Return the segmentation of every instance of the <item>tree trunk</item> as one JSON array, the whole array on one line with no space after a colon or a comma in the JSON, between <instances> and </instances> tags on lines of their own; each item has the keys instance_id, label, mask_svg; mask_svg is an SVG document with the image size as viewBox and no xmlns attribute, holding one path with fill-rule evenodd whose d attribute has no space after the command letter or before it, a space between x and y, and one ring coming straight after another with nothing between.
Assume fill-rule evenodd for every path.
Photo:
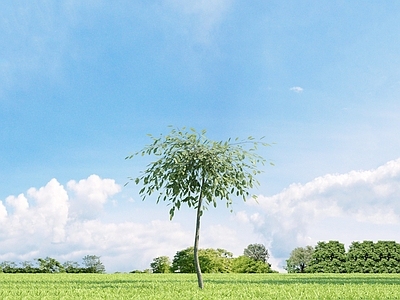
<instances>
[{"instance_id":1,"label":"tree trunk","mask_svg":"<svg viewBox=\"0 0 400 300\"><path fill-rule=\"evenodd\" d=\"M201 208L202 204L202 195L200 194L197 211L196 222L195 236L194 249L194 263L198 281L198 285L200 289L203 289L203 282L201 270L199 261L198 252L199 240L200 224L200 220L202 212Z\"/></svg>"}]
</instances>

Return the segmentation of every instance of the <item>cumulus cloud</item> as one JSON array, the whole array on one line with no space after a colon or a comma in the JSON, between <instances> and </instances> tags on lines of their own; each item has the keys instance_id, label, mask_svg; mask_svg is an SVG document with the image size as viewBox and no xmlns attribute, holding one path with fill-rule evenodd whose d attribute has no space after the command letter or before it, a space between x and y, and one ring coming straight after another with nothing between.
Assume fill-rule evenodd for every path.
<instances>
[{"instance_id":1,"label":"cumulus cloud","mask_svg":"<svg viewBox=\"0 0 400 300\"><path fill-rule=\"evenodd\" d=\"M0 217L2 224L0 231L2 238L2 243L1 247L3 252L15 250L18 253L22 253L29 249L31 243L41 242L46 243L61 243L65 238L65 228L68 216L68 196L62 185L60 185L56 179L52 179L47 185L38 189L32 188L28 190L27 197L23 194L16 196L10 196L6 198L6 206L0 204ZM33 203L33 205L29 205L29 201Z\"/></svg>"},{"instance_id":2,"label":"cumulus cloud","mask_svg":"<svg viewBox=\"0 0 400 300\"><path fill-rule=\"evenodd\" d=\"M295 246L307 244L310 240L309 234L311 226L328 219L348 220L371 224L388 226L393 225L398 226L400 222L400 201L400 159L390 161L374 170L362 171L354 171L344 174L329 174L315 179L305 184L293 184L278 194L268 197L260 195L258 199L259 205L254 203L250 204L262 209L261 212L250 214L247 218L253 225L256 231L261 232L271 244L271 249L275 256L282 257L286 256ZM325 228L327 233L330 228Z\"/></svg>"},{"instance_id":3,"label":"cumulus cloud","mask_svg":"<svg viewBox=\"0 0 400 300\"><path fill-rule=\"evenodd\" d=\"M90 218L95 218L102 209L107 200L114 195L120 192L121 188L120 185L116 184L114 179L102 179L97 175L90 175L87 179L83 179L78 182L74 180L69 181L67 185L68 189L72 191L73 195L71 199L71 216Z\"/></svg>"},{"instance_id":4,"label":"cumulus cloud","mask_svg":"<svg viewBox=\"0 0 400 300\"><path fill-rule=\"evenodd\" d=\"M128 271L134 268L146 269L152 258L163 255L173 256L178 249L188 247L187 241L192 241L192 232L188 231L178 223L167 221L151 220L145 223L125 222L106 222L94 217L93 210L97 214L103 210L103 205L109 201L111 197L120 192L121 188L113 179L103 179L96 175L91 175L86 179L69 181L66 188L55 179L50 180L45 186L38 188L31 188L25 193L16 196L10 195L5 200L0 202L0 262L6 260L17 261L32 260L39 257L51 256L64 261L71 260L78 261L87 254L99 255L109 271Z\"/></svg>"},{"instance_id":5,"label":"cumulus cloud","mask_svg":"<svg viewBox=\"0 0 400 300\"><path fill-rule=\"evenodd\" d=\"M296 86L289 89L292 91L293 91L297 93L302 93L303 92L303 88Z\"/></svg>"},{"instance_id":6,"label":"cumulus cloud","mask_svg":"<svg viewBox=\"0 0 400 300\"><path fill-rule=\"evenodd\" d=\"M2 201L0 201L0 222L2 222L6 219L7 215L7 211L5 206L4 205Z\"/></svg>"}]
</instances>

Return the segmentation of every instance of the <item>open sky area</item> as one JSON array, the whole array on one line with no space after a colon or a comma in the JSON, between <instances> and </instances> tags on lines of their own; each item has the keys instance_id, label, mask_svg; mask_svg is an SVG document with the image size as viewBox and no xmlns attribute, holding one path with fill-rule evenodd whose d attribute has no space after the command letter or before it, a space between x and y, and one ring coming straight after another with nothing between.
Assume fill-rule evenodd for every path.
<instances>
[{"instance_id":1,"label":"open sky area","mask_svg":"<svg viewBox=\"0 0 400 300\"><path fill-rule=\"evenodd\" d=\"M208 210L202 219L200 248L225 248L238 257L249 243L263 243L269 248L273 267L280 270L294 247L314 245L319 241L338 240L348 245L355 240L400 240L400 1L306 1L176 0L152 1L4 0L0 7L0 261L22 261L49 256L64 261L79 261L87 254L99 255L108 272L123 272L148 268L153 258L163 255L173 257L176 252L192 245L194 237L195 210L183 207L170 222L166 203L156 204L153 197L141 202L136 184L124 185L130 176L137 177L150 161L147 157L124 158L152 142L146 134L158 135L170 132L168 126L206 129L209 139L225 140L231 137L263 137L273 146L260 149L259 153L276 166L263 166L259 187L251 192L258 195L258 202L235 200L232 214L224 205Z\"/></svg>"}]
</instances>

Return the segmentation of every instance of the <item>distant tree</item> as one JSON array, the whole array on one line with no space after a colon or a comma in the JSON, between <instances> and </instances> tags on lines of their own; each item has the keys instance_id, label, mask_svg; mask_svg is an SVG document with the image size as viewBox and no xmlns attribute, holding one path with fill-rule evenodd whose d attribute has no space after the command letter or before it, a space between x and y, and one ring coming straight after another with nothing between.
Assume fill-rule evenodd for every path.
<instances>
[{"instance_id":1,"label":"distant tree","mask_svg":"<svg viewBox=\"0 0 400 300\"><path fill-rule=\"evenodd\" d=\"M28 261L23 261L21 264L22 268L20 268L22 273L39 273L40 271L41 270L37 267L36 267L34 262Z\"/></svg>"},{"instance_id":2,"label":"distant tree","mask_svg":"<svg viewBox=\"0 0 400 300\"><path fill-rule=\"evenodd\" d=\"M227 273L231 271L231 261L232 253L229 252L223 249L215 249L210 248L206 249L199 249L199 260L201 268L204 273ZM193 247L190 247L183 250L177 252L172 262L172 269L174 272L185 273L194 273L196 272L194 264L193 253Z\"/></svg>"},{"instance_id":3,"label":"distant tree","mask_svg":"<svg viewBox=\"0 0 400 300\"><path fill-rule=\"evenodd\" d=\"M375 245L375 253L379 256L380 260L376 267L375 272L384 273L400 273L400 243L393 241L378 241Z\"/></svg>"},{"instance_id":4,"label":"distant tree","mask_svg":"<svg viewBox=\"0 0 400 300\"><path fill-rule=\"evenodd\" d=\"M83 258L83 262L87 273L105 273L105 267L101 261L100 262L100 257L95 255L87 255Z\"/></svg>"},{"instance_id":5,"label":"distant tree","mask_svg":"<svg viewBox=\"0 0 400 300\"><path fill-rule=\"evenodd\" d=\"M154 258L152 263L150 265L151 268L153 273L169 273L173 270L170 269L172 268L170 259L166 256L162 256L160 257Z\"/></svg>"},{"instance_id":6,"label":"distant tree","mask_svg":"<svg viewBox=\"0 0 400 300\"><path fill-rule=\"evenodd\" d=\"M86 273L86 269L80 266L78 262L71 261L67 261L63 264L64 270L65 268L66 273Z\"/></svg>"},{"instance_id":7,"label":"distant tree","mask_svg":"<svg viewBox=\"0 0 400 300\"><path fill-rule=\"evenodd\" d=\"M249 257L257 261L262 261L260 262L266 263L269 257L269 255L268 251L264 245L262 244L250 244L244 250L244 255Z\"/></svg>"},{"instance_id":8,"label":"distant tree","mask_svg":"<svg viewBox=\"0 0 400 300\"><path fill-rule=\"evenodd\" d=\"M346 265L348 273L396 273L400 272L400 244L393 241L379 241L375 243L371 241L365 241L361 242L354 242L351 244L347 253L347 261Z\"/></svg>"},{"instance_id":9,"label":"distant tree","mask_svg":"<svg viewBox=\"0 0 400 300\"><path fill-rule=\"evenodd\" d=\"M233 259L232 266L232 272L235 273L269 273L273 272L269 263L259 260L255 260L255 259L245 255L243 255Z\"/></svg>"},{"instance_id":10,"label":"distant tree","mask_svg":"<svg viewBox=\"0 0 400 300\"><path fill-rule=\"evenodd\" d=\"M141 274L145 272L141 270L140 270L134 270L128 273Z\"/></svg>"},{"instance_id":11,"label":"distant tree","mask_svg":"<svg viewBox=\"0 0 400 300\"><path fill-rule=\"evenodd\" d=\"M206 249L200 249L199 253L199 257L200 265L205 273L227 273L231 272L231 259L233 255L232 253L224 249L216 249L208 248Z\"/></svg>"},{"instance_id":12,"label":"distant tree","mask_svg":"<svg viewBox=\"0 0 400 300\"><path fill-rule=\"evenodd\" d=\"M3 273L16 273L17 271L17 266L15 262L7 261L2 261L4 262L0 263L0 267Z\"/></svg>"},{"instance_id":13,"label":"distant tree","mask_svg":"<svg viewBox=\"0 0 400 300\"><path fill-rule=\"evenodd\" d=\"M286 269L289 273L302 273L306 272L306 268L310 263L312 259L312 255L315 249L311 246L307 246L305 247L298 247L296 248L292 251L288 260L286 260L287 264Z\"/></svg>"},{"instance_id":14,"label":"distant tree","mask_svg":"<svg viewBox=\"0 0 400 300\"><path fill-rule=\"evenodd\" d=\"M154 192L158 192L157 204L160 200L170 202L171 208L169 212L171 220L176 210L180 209L181 205L185 204L197 210L196 218L195 237L193 251L194 262L199 288L203 289L203 283L199 258L199 245L200 219L205 209L210 205L217 206L217 199L225 200L228 208L232 203L231 195L240 196L245 201L249 194L248 190L259 183L254 176L260 173L257 167L259 163L264 164L265 160L255 152L258 144L268 145L264 143L255 142L252 137L241 141L237 139L232 143L230 139L226 142L209 140L205 135L207 131L203 130L199 135L193 128L190 133L184 129L172 130L168 136L156 138L150 135L153 142L135 154L127 157L129 159L136 155L154 155L160 158L151 163L141 176L135 179L131 178L137 184L142 182L144 186L140 191L143 200ZM248 145L253 146L248 151L244 148Z\"/></svg>"},{"instance_id":15,"label":"distant tree","mask_svg":"<svg viewBox=\"0 0 400 300\"><path fill-rule=\"evenodd\" d=\"M39 272L44 273L60 273L65 272L64 268L60 262L59 263L56 259L49 257L47 257L43 259L41 258L37 259L37 260L39 264Z\"/></svg>"},{"instance_id":16,"label":"distant tree","mask_svg":"<svg viewBox=\"0 0 400 300\"><path fill-rule=\"evenodd\" d=\"M318 242L312 255L311 261L307 270L312 273L346 273L346 255L345 251L344 244L340 243L337 241L330 241L328 242Z\"/></svg>"},{"instance_id":17,"label":"distant tree","mask_svg":"<svg viewBox=\"0 0 400 300\"><path fill-rule=\"evenodd\" d=\"M172 268L173 272L184 273L195 273L196 271L194 265L193 247L190 247L183 250L178 251L175 255L172 262Z\"/></svg>"}]
</instances>

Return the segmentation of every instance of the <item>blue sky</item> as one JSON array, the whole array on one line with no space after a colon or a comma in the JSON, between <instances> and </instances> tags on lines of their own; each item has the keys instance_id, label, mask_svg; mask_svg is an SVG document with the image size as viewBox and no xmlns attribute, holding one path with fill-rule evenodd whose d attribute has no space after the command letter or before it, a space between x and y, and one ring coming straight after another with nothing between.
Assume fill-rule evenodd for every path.
<instances>
[{"instance_id":1,"label":"blue sky","mask_svg":"<svg viewBox=\"0 0 400 300\"><path fill-rule=\"evenodd\" d=\"M398 240L400 181L400 100L400 3L393 1L237 1L233 0L199 1L170 0L164 1L3 1L0 7L0 178L3 183L0 189L1 260L29 260L48 255L63 260L78 260L86 254L101 255L109 272L147 268L153 257L161 255L173 256L175 252L192 245L195 212L183 208L171 223L168 219L168 208L150 201L141 202L135 185L123 186L129 176L137 176L149 159L123 160L126 156L140 149L149 141L147 133L155 135L168 132L168 125L206 129L210 139L222 140L232 137L263 136L274 145L259 152L275 163L274 167L266 166L260 180L261 186L253 192L260 196L259 204L236 202L232 214L222 206L205 214L202 228L201 247L223 247L239 255L248 244L258 242L269 246L272 264L279 269L293 248L331 239L349 243L354 240Z\"/></svg>"}]
</instances>

